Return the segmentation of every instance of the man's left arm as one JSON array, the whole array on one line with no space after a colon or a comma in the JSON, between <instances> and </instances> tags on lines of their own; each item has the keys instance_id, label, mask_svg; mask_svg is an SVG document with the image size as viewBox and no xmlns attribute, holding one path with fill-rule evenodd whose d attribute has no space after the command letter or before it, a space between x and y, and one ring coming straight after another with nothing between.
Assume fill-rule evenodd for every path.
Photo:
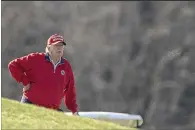
<instances>
[{"instance_id":1,"label":"man's left arm","mask_svg":"<svg viewBox=\"0 0 195 130\"><path fill-rule=\"evenodd\" d=\"M67 89L65 93L64 102L66 105L68 109L72 111L73 115L78 115L78 107L76 99L76 90L74 76L72 69L72 66L71 68L70 64L67 65L69 66L68 69L69 67L68 71L69 79L68 83L66 87Z\"/></svg>"}]
</instances>

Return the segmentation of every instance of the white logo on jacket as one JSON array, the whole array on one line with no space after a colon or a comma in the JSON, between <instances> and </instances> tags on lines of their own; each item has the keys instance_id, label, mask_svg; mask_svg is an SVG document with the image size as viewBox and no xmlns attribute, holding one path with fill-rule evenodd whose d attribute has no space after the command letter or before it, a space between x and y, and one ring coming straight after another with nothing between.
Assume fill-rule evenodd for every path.
<instances>
[{"instance_id":1,"label":"white logo on jacket","mask_svg":"<svg viewBox=\"0 0 195 130\"><path fill-rule=\"evenodd\" d=\"M64 75L65 73L65 71L63 70L61 70L61 75Z\"/></svg>"}]
</instances>

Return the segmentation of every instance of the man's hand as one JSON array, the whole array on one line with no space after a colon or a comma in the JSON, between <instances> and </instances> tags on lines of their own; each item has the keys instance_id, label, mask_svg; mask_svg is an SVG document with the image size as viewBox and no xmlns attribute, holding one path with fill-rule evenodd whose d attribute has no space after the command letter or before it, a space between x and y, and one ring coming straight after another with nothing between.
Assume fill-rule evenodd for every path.
<instances>
[{"instance_id":1,"label":"man's hand","mask_svg":"<svg viewBox=\"0 0 195 130\"><path fill-rule=\"evenodd\" d=\"M30 88L30 84L27 85L23 87L23 92L26 91L28 91Z\"/></svg>"},{"instance_id":2,"label":"man's hand","mask_svg":"<svg viewBox=\"0 0 195 130\"><path fill-rule=\"evenodd\" d=\"M74 113L73 114L73 115L78 116L80 115L78 114L80 113L76 112Z\"/></svg>"}]
</instances>

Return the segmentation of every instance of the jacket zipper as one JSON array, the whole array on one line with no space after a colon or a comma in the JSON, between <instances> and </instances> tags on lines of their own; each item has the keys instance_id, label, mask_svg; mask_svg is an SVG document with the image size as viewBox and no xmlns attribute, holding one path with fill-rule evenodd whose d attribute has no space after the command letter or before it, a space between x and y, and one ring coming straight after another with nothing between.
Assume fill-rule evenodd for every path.
<instances>
[{"instance_id":1,"label":"jacket zipper","mask_svg":"<svg viewBox=\"0 0 195 130\"><path fill-rule=\"evenodd\" d=\"M57 66L61 64L62 64L61 61L61 60L56 64L54 64L54 63L51 59L50 57L50 62L52 63L54 71L53 71L55 74Z\"/></svg>"},{"instance_id":2,"label":"jacket zipper","mask_svg":"<svg viewBox=\"0 0 195 130\"><path fill-rule=\"evenodd\" d=\"M55 73L56 72L56 68L63 63L59 63L55 65L52 63L53 64L54 72Z\"/></svg>"},{"instance_id":3,"label":"jacket zipper","mask_svg":"<svg viewBox=\"0 0 195 130\"><path fill-rule=\"evenodd\" d=\"M53 65L54 69L54 73L55 73L57 66L58 65Z\"/></svg>"}]
</instances>

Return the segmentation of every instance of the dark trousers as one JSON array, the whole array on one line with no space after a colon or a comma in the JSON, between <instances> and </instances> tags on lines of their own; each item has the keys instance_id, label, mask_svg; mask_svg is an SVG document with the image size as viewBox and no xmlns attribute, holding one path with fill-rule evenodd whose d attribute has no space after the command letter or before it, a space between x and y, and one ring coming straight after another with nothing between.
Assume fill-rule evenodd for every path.
<instances>
[{"instance_id":1,"label":"dark trousers","mask_svg":"<svg viewBox=\"0 0 195 130\"><path fill-rule=\"evenodd\" d=\"M26 98L27 97L22 96L20 103L21 101L21 103L34 104ZM56 110L58 111L63 112L63 110L59 108L59 109Z\"/></svg>"}]
</instances>

